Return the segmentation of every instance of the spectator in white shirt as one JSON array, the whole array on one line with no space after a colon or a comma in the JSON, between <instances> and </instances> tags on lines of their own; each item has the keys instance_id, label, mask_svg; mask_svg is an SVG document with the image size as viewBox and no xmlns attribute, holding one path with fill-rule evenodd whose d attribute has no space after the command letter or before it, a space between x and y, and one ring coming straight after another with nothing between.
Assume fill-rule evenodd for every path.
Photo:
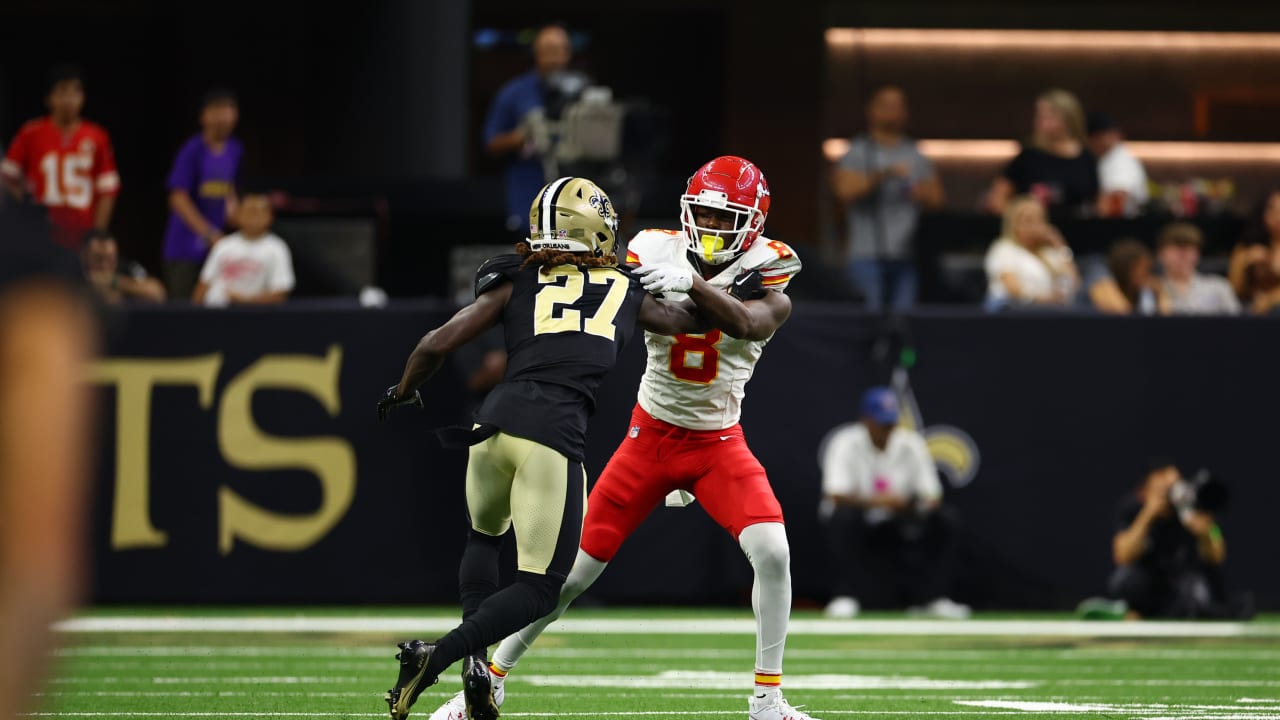
<instances>
[{"instance_id":1,"label":"spectator in white shirt","mask_svg":"<svg viewBox=\"0 0 1280 720\"><path fill-rule=\"evenodd\" d=\"M206 261L193 296L193 303L214 307L241 304L250 305L283 303L296 285L289 248L281 238L270 232L273 216L269 198L264 194L246 194L240 203L238 215L240 231L217 241Z\"/></svg>"},{"instance_id":2,"label":"spectator in white shirt","mask_svg":"<svg viewBox=\"0 0 1280 720\"><path fill-rule=\"evenodd\" d=\"M1124 141L1124 134L1111 116L1105 113L1097 112L1088 114L1087 125L1090 150L1097 159L1100 190L1098 213L1104 217L1133 217L1140 213L1142 208L1149 200L1148 178L1142 163L1131 153Z\"/></svg>"},{"instance_id":3,"label":"spectator in white shirt","mask_svg":"<svg viewBox=\"0 0 1280 720\"><path fill-rule=\"evenodd\" d=\"M1241 313L1241 305L1227 280L1220 276L1202 274L1198 272L1203 236L1198 226L1184 222L1174 222L1163 228L1158 238L1158 258L1163 271L1162 287L1164 295L1168 298L1172 314L1214 314L1237 315Z\"/></svg>"},{"instance_id":4,"label":"spectator in white shirt","mask_svg":"<svg viewBox=\"0 0 1280 720\"><path fill-rule=\"evenodd\" d=\"M831 617L853 617L858 611L856 572L859 564L876 589L888 592L890 602L905 601L912 613L949 618L967 618L970 609L947 599L955 523L953 516L942 509L942 488L937 471L922 434L898 425L899 405L893 389L875 386L862 397L860 421L836 427L824 441L820 450L824 496L819 514L829 536L835 593L825 612Z\"/></svg>"},{"instance_id":5,"label":"spectator in white shirt","mask_svg":"<svg viewBox=\"0 0 1280 720\"><path fill-rule=\"evenodd\" d=\"M1059 232L1047 221L1044 206L1032 196L1023 196L1011 199L1005 207L1002 234L988 251L984 263L988 281L987 307L990 311L1022 306L1061 307L1072 303L1079 288L1080 278L1072 253Z\"/></svg>"}]
</instances>

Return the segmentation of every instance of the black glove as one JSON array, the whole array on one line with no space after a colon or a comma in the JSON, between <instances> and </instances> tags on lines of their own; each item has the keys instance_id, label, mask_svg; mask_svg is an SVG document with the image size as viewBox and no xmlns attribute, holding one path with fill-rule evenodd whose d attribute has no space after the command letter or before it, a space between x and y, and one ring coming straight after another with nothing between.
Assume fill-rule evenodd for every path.
<instances>
[{"instance_id":1,"label":"black glove","mask_svg":"<svg viewBox=\"0 0 1280 720\"><path fill-rule=\"evenodd\" d=\"M422 409L423 403L419 392L416 389L412 394L402 398L398 396L398 385L393 385L387 390L382 398L377 404L379 421L385 420L393 408L406 405L412 405Z\"/></svg>"},{"instance_id":2,"label":"black glove","mask_svg":"<svg viewBox=\"0 0 1280 720\"><path fill-rule=\"evenodd\" d=\"M733 284L728 288L728 292L734 297L743 302L763 298L767 292L763 287L762 282L763 278L761 273L757 270L748 270L735 277Z\"/></svg>"}]
</instances>

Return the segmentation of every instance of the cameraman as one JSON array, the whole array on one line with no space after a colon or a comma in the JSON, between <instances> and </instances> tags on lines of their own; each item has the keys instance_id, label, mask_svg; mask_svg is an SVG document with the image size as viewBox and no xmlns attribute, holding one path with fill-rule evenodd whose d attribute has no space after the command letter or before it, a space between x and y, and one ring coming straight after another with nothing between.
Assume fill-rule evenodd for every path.
<instances>
[{"instance_id":1,"label":"cameraman","mask_svg":"<svg viewBox=\"0 0 1280 720\"><path fill-rule=\"evenodd\" d=\"M489 110L484 126L485 149L489 154L506 160L505 185L507 228L514 231L522 228L529 211L529 202L551 178L544 177L544 167L537 153L535 143L526 120L530 112L547 106L547 81L568 68L572 55L571 38L562 25L552 24L540 28L532 43L534 69L511 80L500 89Z\"/></svg>"},{"instance_id":2,"label":"cameraman","mask_svg":"<svg viewBox=\"0 0 1280 720\"><path fill-rule=\"evenodd\" d=\"M1224 600L1220 567L1225 560L1225 542L1211 510L1219 509L1223 501L1213 502L1209 495L1223 496L1220 489L1207 493L1203 491L1208 482L1190 483L1182 478L1176 466L1166 461L1156 461L1137 493L1121 502L1118 516L1118 530L1113 539L1113 557L1117 566L1109 582L1110 594L1126 601L1130 618L1153 617L1187 618L1217 616Z\"/></svg>"},{"instance_id":3,"label":"cameraman","mask_svg":"<svg viewBox=\"0 0 1280 720\"><path fill-rule=\"evenodd\" d=\"M860 605L854 597L856 582L853 574L855 563L863 565L874 584L866 586L906 602L911 614L951 619L967 619L970 609L945 597L951 574L956 520L951 512L942 507L942 488L934 462L921 433L898 425L899 406L896 394L889 387L875 387L863 396L859 421L838 427L830 433L820 452L824 497L818 514L828 536L833 564L834 596L826 608L827 617L844 618L856 616Z\"/></svg>"}]
</instances>

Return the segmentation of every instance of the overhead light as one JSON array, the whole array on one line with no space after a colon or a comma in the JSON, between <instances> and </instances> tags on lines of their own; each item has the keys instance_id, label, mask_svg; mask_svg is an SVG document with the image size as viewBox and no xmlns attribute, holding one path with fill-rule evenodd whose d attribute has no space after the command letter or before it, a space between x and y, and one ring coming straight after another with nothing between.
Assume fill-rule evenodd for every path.
<instances>
[{"instance_id":1,"label":"overhead light","mask_svg":"<svg viewBox=\"0 0 1280 720\"><path fill-rule=\"evenodd\" d=\"M1240 164L1280 163L1280 143L1222 142L1130 141L1125 144L1135 156L1147 163L1217 163ZM923 139L917 141L917 147L922 154L937 162L986 162L1012 159L1019 152L1020 144L1012 140ZM847 153L850 144L847 138L829 138L823 142L823 153L828 160L834 162Z\"/></svg>"},{"instance_id":2,"label":"overhead light","mask_svg":"<svg viewBox=\"0 0 1280 720\"><path fill-rule=\"evenodd\" d=\"M833 48L849 48L859 45L871 48L927 49L932 48L977 51L1014 51L1035 53L1092 52L1156 51L1182 53L1207 52L1261 52L1280 53L1280 33L1124 31L946 29L852 28L828 28L825 33L826 44Z\"/></svg>"}]
</instances>

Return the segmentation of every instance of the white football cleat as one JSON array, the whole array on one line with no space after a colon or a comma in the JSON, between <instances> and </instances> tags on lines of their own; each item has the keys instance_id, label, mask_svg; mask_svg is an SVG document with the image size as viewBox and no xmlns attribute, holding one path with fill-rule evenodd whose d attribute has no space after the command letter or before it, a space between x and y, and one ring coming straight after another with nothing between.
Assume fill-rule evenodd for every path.
<instances>
[{"instance_id":1,"label":"white football cleat","mask_svg":"<svg viewBox=\"0 0 1280 720\"><path fill-rule=\"evenodd\" d=\"M460 691L447 701L434 712L430 715L429 720L467 720L466 715L466 705L463 692Z\"/></svg>"},{"instance_id":2,"label":"white football cleat","mask_svg":"<svg viewBox=\"0 0 1280 720\"><path fill-rule=\"evenodd\" d=\"M466 702L464 692L460 691L443 704L430 716L428 720L468 720L466 713ZM495 678L493 680L493 693L495 704L500 708L505 698L504 679Z\"/></svg>"},{"instance_id":3,"label":"white football cleat","mask_svg":"<svg viewBox=\"0 0 1280 720\"><path fill-rule=\"evenodd\" d=\"M761 698L753 696L749 699L749 720L819 720L790 705L780 691L775 694Z\"/></svg>"}]
</instances>

